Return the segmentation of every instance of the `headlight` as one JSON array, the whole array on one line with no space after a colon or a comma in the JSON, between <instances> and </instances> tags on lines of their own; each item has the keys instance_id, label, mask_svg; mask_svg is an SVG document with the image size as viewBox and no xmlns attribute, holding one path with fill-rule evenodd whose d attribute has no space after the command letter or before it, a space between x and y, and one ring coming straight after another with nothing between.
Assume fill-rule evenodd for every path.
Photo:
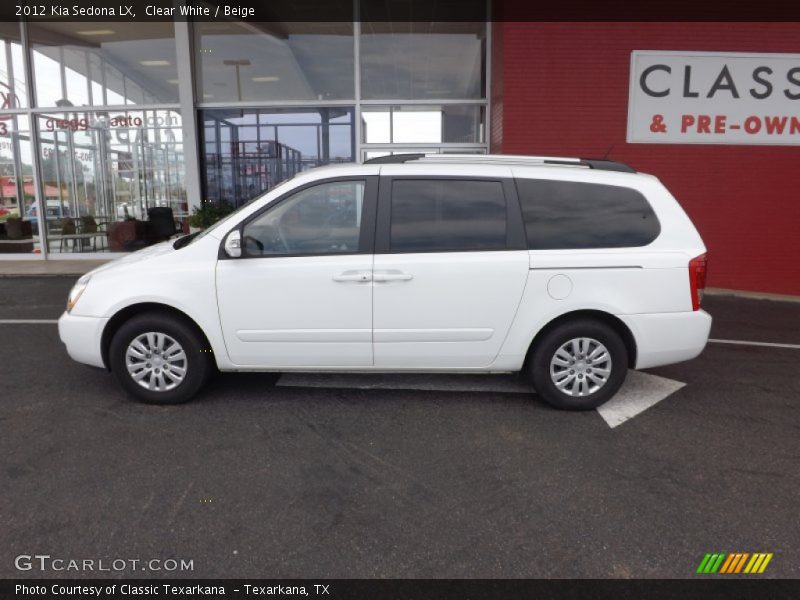
<instances>
[{"instance_id":1,"label":"headlight","mask_svg":"<svg viewBox=\"0 0 800 600\"><path fill-rule=\"evenodd\" d=\"M83 275L76 283L71 290L68 296L67 306L66 308L68 314L75 306L88 285L90 278L88 275Z\"/></svg>"}]
</instances>

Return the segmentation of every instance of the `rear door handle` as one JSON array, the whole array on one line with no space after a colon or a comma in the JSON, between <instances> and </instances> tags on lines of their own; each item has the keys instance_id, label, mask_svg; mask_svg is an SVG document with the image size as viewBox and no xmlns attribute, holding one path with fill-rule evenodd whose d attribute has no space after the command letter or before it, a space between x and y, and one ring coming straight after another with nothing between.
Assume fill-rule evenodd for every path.
<instances>
[{"instance_id":1,"label":"rear door handle","mask_svg":"<svg viewBox=\"0 0 800 600\"><path fill-rule=\"evenodd\" d=\"M413 275L397 270L389 270L385 271L378 271L373 274L373 280L377 282L402 281L408 281L413 279Z\"/></svg>"},{"instance_id":2,"label":"rear door handle","mask_svg":"<svg viewBox=\"0 0 800 600\"><path fill-rule=\"evenodd\" d=\"M349 270L333 276L333 280L337 282L368 282L372 280L371 272L367 271Z\"/></svg>"}]
</instances>

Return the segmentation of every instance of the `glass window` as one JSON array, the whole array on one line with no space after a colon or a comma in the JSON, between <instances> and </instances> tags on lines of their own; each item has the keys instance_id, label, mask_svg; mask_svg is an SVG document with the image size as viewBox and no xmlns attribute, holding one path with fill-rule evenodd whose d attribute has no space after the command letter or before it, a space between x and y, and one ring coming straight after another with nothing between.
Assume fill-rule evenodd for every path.
<instances>
[{"instance_id":1,"label":"glass window","mask_svg":"<svg viewBox=\"0 0 800 600\"><path fill-rule=\"evenodd\" d=\"M324 183L302 190L282 201L276 206L245 225L244 232L244 246L247 256L286 255L318 255L358 252L365 181L339 181Z\"/></svg>"},{"instance_id":2,"label":"glass window","mask_svg":"<svg viewBox=\"0 0 800 600\"><path fill-rule=\"evenodd\" d=\"M0 22L0 109L24 108L28 106L28 100L23 55L20 39L19 22Z\"/></svg>"},{"instance_id":3,"label":"glass window","mask_svg":"<svg viewBox=\"0 0 800 600\"><path fill-rule=\"evenodd\" d=\"M361 90L364 99L477 99L485 97L486 22L423 22L416 20L401 23L395 16L384 21L362 22L360 40Z\"/></svg>"},{"instance_id":4,"label":"glass window","mask_svg":"<svg viewBox=\"0 0 800 600\"><path fill-rule=\"evenodd\" d=\"M136 105L178 101L178 76L173 22L168 21L140 23L62 21L29 24L37 104L44 107L69 107L115 105Z\"/></svg>"},{"instance_id":5,"label":"glass window","mask_svg":"<svg viewBox=\"0 0 800 600\"><path fill-rule=\"evenodd\" d=\"M202 111L201 117L204 154L205 196L208 200L239 206L268 190L278 183L310 168L331 163L353 162L354 158L353 107L332 107L328 108L247 110L219 109Z\"/></svg>"},{"instance_id":6,"label":"glass window","mask_svg":"<svg viewBox=\"0 0 800 600\"><path fill-rule=\"evenodd\" d=\"M161 241L182 230L187 210L181 120L178 112L167 110L64 113L39 115L41 171L46 204L45 210L49 252L114 251L131 251ZM34 206L33 215L41 219L39 208Z\"/></svg>"},{"instance_id":7,"label":"glass window","mask_svg":"<svg viewBox=\"0 0 800 600\"><path fill-rule=\"evenodd\" d=\"M644 196L637 191L626 187L575 182L518 178L516 182L520 199L527 233L529 249L577 249L634 247L648 245L659 235L660 227L657 218Z\"/></svg>"},{"instance_id":8,"label":"glass window","mask_svg":"<svg viewBox=\"0 0 800 600\"><path fill-rule=\"evenodd\" d=\"M395 180L392 184L390 249L396 252L422 252L487 250L504 249L506 245L506 202L501 183L494 181L460 180Z\"/></svg>"},{"instance_id":9,"label":"glass window","mask_svg":"<svg viewBox=\"0 0 800 600\"><path fill-rule=\"evenodd\" d=\"M364 143L480 143L484 141L484 107L473 105L408 105L406 106L366 106L362 108L362 136Z\"/></svg>"},{"instance_id":10,"label":"glass window","mask_svg":"<svg viewBox=\"0 0 800 600\"><path fill-rule=\"evenodd\" d=\"M238 23L232 22L198 22L194 24L197 71L197 96L207 102L230 101L297 100L308 101L345 100L355 98L353 23L319 22L258 22Z\"/></svg>"},{"instance_id":11,"label":"glass window","mask_svg":"<svg viewBox=\"0 0 800 600\"><path fill-rule=\"evenodd\" d=\"M41 251L38 224L35 214L35 182L33 174L29 121L26 116L5 114L0 116L0 254L15 253L37 253Z\"/></svg>"}]
</instances>

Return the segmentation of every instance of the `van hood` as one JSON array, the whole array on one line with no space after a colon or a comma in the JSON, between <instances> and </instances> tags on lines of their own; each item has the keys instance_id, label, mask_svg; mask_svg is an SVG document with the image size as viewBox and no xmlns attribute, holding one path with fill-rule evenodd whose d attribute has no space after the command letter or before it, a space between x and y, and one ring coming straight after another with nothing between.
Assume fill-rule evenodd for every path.
<instances>
[{"instance_id":1,"label":"van hood","mask_svg":"<svg viewBox=\"0 0 800 600\"><path fill-rule=\"evenodd\" d=\"M175 251L173 245L175 240L168 240L134 252L124 257L118 258L100 266L87 273L88 277L99 273L126 266L140 261L147 260L163 255L168 254Z\"/></svg>"}]
</instances>

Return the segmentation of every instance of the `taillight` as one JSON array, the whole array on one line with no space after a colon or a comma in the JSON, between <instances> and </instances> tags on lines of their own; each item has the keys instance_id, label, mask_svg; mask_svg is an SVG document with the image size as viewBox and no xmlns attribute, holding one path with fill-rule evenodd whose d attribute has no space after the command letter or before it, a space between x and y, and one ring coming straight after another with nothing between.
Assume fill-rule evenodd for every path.
<instances>
[{"instance_id":1,"label":"taillight","mask_svg":"<svg viewBox=\"0 0 800 600\"><path fill-rule=\"evenodd\" d=\"M706 287L707 259L707 255L703 254L690 260L688 267L689 271L690 284L692 305L693 311L699 310L703 296L705 285Z\"/></svg>"}]
</instances>

